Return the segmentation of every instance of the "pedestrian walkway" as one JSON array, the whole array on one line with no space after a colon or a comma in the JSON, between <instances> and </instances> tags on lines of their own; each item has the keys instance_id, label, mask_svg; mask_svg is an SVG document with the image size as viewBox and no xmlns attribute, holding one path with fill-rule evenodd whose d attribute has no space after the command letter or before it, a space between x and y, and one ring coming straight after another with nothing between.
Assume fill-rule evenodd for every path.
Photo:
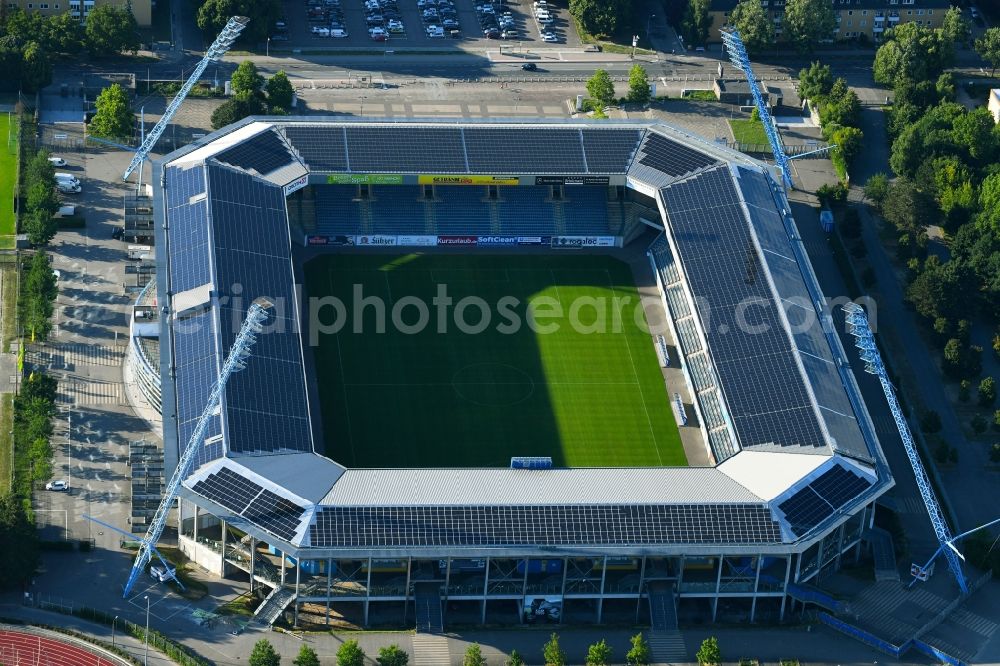
<instances>
[{"instance_id":1,"label":"pedestrian walkway","mask_svg":"<svg viewBox=\"0 0 1000 666\"><path fill-rule=\"evenodd\" d=\"M413 666L439 666L443 664L449 664L451 660L449 646L449 641L447 637L436 634L427 634L417 633L412 638Z\"/></svg>"},{"instance_id":2,"label":"pedestrian walkway","mask_svg":"<svg viewBox=\"0 0 1000 666\"><path fill-rule=\"evenodd\" d=\"M665 664L682 663L688 660L687 650L681 632L677 629L662 631L649 631L648 643L654 662Z\"/></svg>"}]
</instances>

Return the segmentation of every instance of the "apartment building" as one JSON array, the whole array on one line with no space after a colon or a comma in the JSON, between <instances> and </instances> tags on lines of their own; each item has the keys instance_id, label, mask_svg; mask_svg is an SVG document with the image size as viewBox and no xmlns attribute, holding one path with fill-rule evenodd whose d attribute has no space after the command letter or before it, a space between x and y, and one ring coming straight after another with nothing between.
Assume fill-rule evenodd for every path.
<instances>
[{"instance_id":1,"label":"apartment building","mask_svg":"<svg viewBox=\"0 0 1000 666\"><path fill-rule=\"evenodd\" d=\"M48 16L69 12L75 17L84 20L89 13L95 6L108 3L123 7L127 4L126 0L6 0L8 9L14 9L19 8L25 11L39 12L43 15ZM151 13L154 0L132 0L130 4L139 27L145 27L151 25ZM164 2L169 0L160 0Z\"/></svg>"},{"instance_id":2,"label":"apartment building","mask_svg":"<svg viewBox=\"0 0 1000 666\"><path fill-rule=\"evenodd\" d=\"M838 20L834 38L842 40L854 39L878 42L885 31L901 23L912 22L931 28L941 27L945 13L952 3L948 0L830 0ZM713 0L710 6L711 27L709 41L721 41L720 30L729 23L729 17L739 0ZM781 37L786 0L760 0L774 23L776 37Z\"/></svg>"}]
</instances>

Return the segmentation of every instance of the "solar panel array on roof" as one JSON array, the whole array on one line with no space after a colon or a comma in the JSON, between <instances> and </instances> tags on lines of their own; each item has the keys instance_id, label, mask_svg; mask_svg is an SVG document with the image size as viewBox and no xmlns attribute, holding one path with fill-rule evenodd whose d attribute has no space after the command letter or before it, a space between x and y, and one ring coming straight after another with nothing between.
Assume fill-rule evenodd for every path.
<instances>
[{"instance_id":1,"label":"solar panel array on roof","mask_svg":"<svg viewBox=\"0 0 1000 666\"><path fill-rule=\"evenodd\" d=\"M645 140L642 145L639 163L657 170L670 176L679 176L708 167L719 162L716 158L705 154L654 132L647 132Z\"/></svg>"},{"instance_id":2,"label":"solar panel array on roof","mask_svg":"<svg viewBox=\"0 0 1000 666\"><path fill-rule=\"evenodd\" d=\"M387 126L358 126L346 127L347 146L351 172L397 173L403 172L418 173L453 173L466 171L466 163L462 143L461 129L457 127L444 128L412 126L403 127Z\"/></svg>"},{"instance_id":3,"label":"solar panel array on roof","mask_svg":"<svg viewBox=\"0 0 1000 666\"><path fill-rule=\"evenodd\" d=\"M703 323L707 323L706 337L741 448L757 446L788 447L827 452L826 443L771 292L728 168L720 167L662 190L670 227Z\"/></svg>"},{"instance_id":4,"label":"solar panel array on roof","mask_svg":"<svg viewBox=\"0 0 1000 666\"><path fill-rule=\"evenodd\" d=\"M258 526L283 539L290 541L294 537L305 508L270 491L229 469L224 467L195 484L192 490L229 510L244 517Z\"/></svg>"},{"instance_id":5,"label":"solar panel array on roof","mask_svg":"<svg viewBox=\"0 0 1000 666\"><path fill-rule=\"evenodd\" d=\"M467 127L464 131L469 170L474 173L534 173L583 174L587 173L579 129L525 128L489 128Z\"/></svg>"},{"instance_id":6,"label":"solar panel array on roof","mask_svg":"<svg viewBox=\"0 0 1000 666\"><path fill-rule=\"evenodd\" d=\"M166 186L165 191L168 210L187 203L191 197L205 192L205 167L199 166L184 168L171 166L166 169Z\"/></svg>"},{"instance_id":7,"label":"solar panel array on roof","mask_svg":"<svg viewBox=\"0 0 1000 666\"><path fill-rule=\"evenodd\" d=\"M171 328L174 353L174 387L176 394L176 404L179 444L183 447L187 445L207 402L218 373L219 363L214 332L213 311L202 311L193 315L179 318ZM221 440L209 445L194 443L199 447L195 466L222 456L223 452ZM206 438L211 438L219 433L221 428L218 416L212 416Z\"/></svg>"},{"instance_id":8,"label":"solar panel array on roof","mask_svg":"<svg viewBox=\"0 0 1000 666\"><path fill-rule=\"evenodd\" d=\"M205 167L199 166L186 169L168 167L166 171L165 190L167 205L166 218L171 230L171 241L168 247L170 255L169 272L171 280L171 292L178 293L205 284L211 280L209 258L209 226L207 201L203 198L192 202L191 200L206 192Z\"/></svg>"},{"instance_id":9,"label":"solar panel array on roof","mask_svg":"<svg viewBox=\"0 0 1000 666\"><path fill-rule=\"evenodd\" d=\"M291 542L295 534L303 514L304 508L270 491L265 489L247 508L243 513L244 517L279 537Z\"/></svg>"},{"instance_id":10,"label":"solar panel array on roof","mask_svg":"<svg viewBox=\"0 0 1000 666\"><path fill-rule=\"evenodd\" d=\"M621 173L626 171L630 162L635 154L643 134L643 130L633 129L582 129L581 133L586 162L589 173L595 174L604 173Z\"/></svg>"},{"instance_id":11,"label":"solar panel array on roof","mask_svg":"<svg viewBox=\"0 0 1000 666\"><path fill-rule=\"evenodd\" d=\"M290 125L282 128L285 135L303 160L312 170L337 172L348 171L349 167L346 151L345 130L343 126L319 125L306 126L300 125Z\"/></svg>"},{"instance_id":12,"label":"solar panel array on roof","mask_svg":"<svg viewBox=\"0 0 1000 666\"><path fill-rule=\"evenodd\" d=\"M872 485L869 480L835 463L822 474L779 504L778 509L784 513L787 521L796 535L801 536L830 516Z\"/></svg>"},{"instance_id":13,"label":"solar panel array on roof","mask_svg":"<svg viewBox=\"0 0 1000 666\"><path fill-rule=\"evenodd\" d=\"M260 174L265 175L292 162L293 158L284 143L274 130L269 129L214 156L220 161L247 170L254 170Z\"/></svg>"},{"instance_id":14,"label":"solar panel array on roof","mask_svg":"<svg viewBox=\"0 0 1000 666\"><path fill-rule=\"evenodd\" d=\"M288 235L288 225L281 188L248 175L215 165L210 171L213 196L213 217L217 238L215 250L217 282L221 295L232 297L227 304L220 307L221 347L226 350L232 346L244 318L246 305L259 297L266 297L277 305L268 322L267 334L258 336L253 361L245 370L232 376L226 388L225 407L229 429L227 434L230 452L312 451L304 373L295 314L295 296Z\"/></svg>"},{"instance_id":15,"label":"solar panel array on roof","mask_svg":"<svg viewBox=\"0 0 1000 666\"><path fill-rule=\"evenodd\" d=\"M310 528L311 545L315 547L387 547L478 546L645 545L679 543L776 543L781 541L779 528L764 505L750 504L706 504L701 505L581 505L529 506L475 506L325 507L317 512L316 521Z\"/></svg>"},{"instance_id":16,"label":"solar panel array on roof","mask_svg":"<svg viewBox=\"0 0 1000 666\"><path fill-rule=\"evenodd\" d=\"M262 491L263 487L224 467L195 484L192 489L199 494L235 513L241 514Z\"/></svg>"}]
</instances>

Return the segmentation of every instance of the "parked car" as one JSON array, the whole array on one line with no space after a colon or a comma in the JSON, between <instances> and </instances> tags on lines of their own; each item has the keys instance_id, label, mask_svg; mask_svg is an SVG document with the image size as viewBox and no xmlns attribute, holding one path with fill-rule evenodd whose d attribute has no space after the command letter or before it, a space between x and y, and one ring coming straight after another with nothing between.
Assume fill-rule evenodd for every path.
<instances>
[{"instance_id":1,"label":"parked car","mask_svg":"<svg viewBox=\"0 0 1000 666\"><path fill-rule=\"evenodd\" d=\"M52 481L46 484L45 489L49 491L67 491L69 488L68 482L64 480L55 480L57 481Z\"/></svg>"},{"instance_id":2,"label":"parked car","mask_svg":"<svg viewBox=\"0 0 1000 666\"><path fill-rule=\"evenodd\" d=\"M161 564L155 564L150 567L150 574L152 578L161 582L165 582L176 579L176 570L172 568L168 568Z\"/></svg>"},{"instance_id":3,"label":"parked car","mask_svg":"<svg viewBox=\"0 0 1000 666\"><path fill-rule=\"evenodd\" d=\"M388 21L388 25L387 28L390 33L401 33L405 32L404 24L399 20L392 19Z\"/></svg>"},{"instance_id":4,"label":"parked car","mask_svg":"<svg viewBox=\"0 0 1000 666\"><path fill-rule=\"evenodd\" d=\"M529 71L533 72L538 70L537 63L529 62L522 64L521 68L525 71Z\"/></svg>"},{"instance_id":5,"label":"parked car","mask_svg":"<svg viewBox=\"0 0 1000 666\"><path fill-rule=\"evenodd\" d=\"M270 37L270 40L275 42L280 41L289 41L289 35L286 33L276 33Z\"/></svg>"},{"instance_id":6,"label":"parked car","mask_svg":"<svg viewBox=\"0 0 1000 666\"><path fill-rule=\"evenodd\" d=\"M315 36L322 37L330 37L330 29L326 27L320 26L315 26L311 29L311 33Z\"/></svg>"},{"instance_id":7,"label":"parked car","mask_svg":"<svg viewBox=\"0 0 1000 666\"><path fill-rule=\"evenodd\" d=\"M374 41L387 41L388 35L386 31L382 28L378 27L374 27L369 30L370 38Z\"/></svg>"},{"instance_id":8,"label":"parked car","mask_svg":"<svg viewBox=\"0 0 1000 666\"><path fill-rule=\"evenodd\" d=\"M445 33L444 29L441 26L431 25L426 28L426 33L428 37L433 38L443 38Z\"/></svg>"},{"instance_id":9,"label":"parked car","mask_svg":"<svg viewBox=\"0 0 1000 666\"><path fill-rule=\"evenodd\" d=\"M52 166L57 167L64 167L68 165L64 158L57 156L49 156L48 161Z\"/></svg>"},{"instance_id":10,"label":"parked car","mask_svg":"<svg viewBox=\"0 0 1000 666\"><path fill-rule=\"evenodd\" d=\"M334 28L330 30L330 36L334 38L346 38L350 35L347 30L342 28Z\"/></svg>"},{"instance_id":11,"label":"parked car","mask_svg":"<svg viewBox=\"0 0 1000 666\"><path fill-rule=\"evenodd\" d=\"M554 33L547 31L540 34L544 42L555 43L559 41L558 37Z\"/></svg>"},{"instance_id":12,"label":"parked car","mask_svg":"<svg viewBox=\"0 0 1000 666\"><path fill-rule=\"evenodd\" d=\"M79 194L82 190L81 184L74 184L67 182L61 182L57 181L56 187L58 192L65 194Z\"/></svg>"}]
</instances>

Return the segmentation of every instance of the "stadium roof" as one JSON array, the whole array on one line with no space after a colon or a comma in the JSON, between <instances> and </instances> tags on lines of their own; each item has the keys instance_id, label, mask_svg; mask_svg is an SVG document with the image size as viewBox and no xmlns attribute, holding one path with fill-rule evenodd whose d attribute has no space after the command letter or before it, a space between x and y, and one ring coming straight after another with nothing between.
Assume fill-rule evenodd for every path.
<instances>
[{"instance_id":1,"label":"stadium roof","mask_svg":"<svg viewBox=\"0 0 1000 666\"><path fill-rule=\"evenodd\" d=\"M296 547L338 552L374 547L406 549L522 547L638 546L736 548L741 544L788 545L815 536L892 485L876 439L783 196L763 166L744 156L662 124L565 122L382 122L289 118L246 121L201 140L159 162L158 251L165 267L157 276L169 316L162 317L164 397L165 439L186 443L241 322L244 305L262 294L281 304L246 369L231 378L192 475L185 482L189 495L237 524ZM717 468L522 470L490 469L349 469L314 453L289 224L284 202L287 193L324 174L425 174L499 174L529 178L546 174L611 176L656 199L667 224L657 252L672 263L667 295L703 413Z\"/></svg>"}]
</instances>

